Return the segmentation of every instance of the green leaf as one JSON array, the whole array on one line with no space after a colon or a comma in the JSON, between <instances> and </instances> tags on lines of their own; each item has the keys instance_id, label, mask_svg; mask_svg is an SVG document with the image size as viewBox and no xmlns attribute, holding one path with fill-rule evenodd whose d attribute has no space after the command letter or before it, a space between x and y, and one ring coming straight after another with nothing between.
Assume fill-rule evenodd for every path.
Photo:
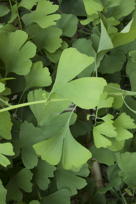
<instances>
[{"instance_id":1,"label":"green leaf","mask_svg":"<svg viewBox=\"0 0 136 204\"><path fill-rule=\"evenodd\" d=\"M0 203L2 204L6 204L6 199L7 191L3 185L0 179Z\"/></svg>"},{"instance_id":2,"label":"green leaf","mask_svg":"<svg viewBox=\"0 0 136 204\"><path fill-rule=\"evenodd\" d=\"M0 58L4 64L5 65L6 73L13 72L20 75L25 75L29 73L32 63L30 59L31 58L35 55L36 49L35 45L31 42L30 41L26 42L28 37L28 36L24 31L18 30L14 32L0 32Z\"/></svg>"},{"instance_id":3,"label":"green leaf","mask_svg":"<svg viewBox=\"0 0 136 204\"><path fill-rule=\"evenodd\" d=\"M34 148L36 152L42 159L43 160L47 161L48 163L52 165L56 165L61 162L63 168L68 170L71 169L75 170L79 169L90 159L91 155L91 153L84 147L80 144L72 137L69 127L69 122L71 117L71 113L64 113L66 114L62 114L52 121L52 122L48 127L47 129L47 125L45 129L46 131L47 136L48 134L48 139L45 140L34 145ZM79 160L79 154L81 155Z\"/></svg>"},{"instance_id":4,"label":"green leaf","mask_svg":"<svg viewBox=\"0 0 136 204\"><path fill-rule=\"evenodd\" d=\"M0 93L4 91L5 89L5 85L4 84L0 82Z\"/></svg>"},{"instance_id":5,"label":"green leaf","mask_svg":"<svg viewBox=\"0 0 136 204\"><path fill-rule=\"evenodd\" d=\"M114 45L114 47L116 47L124 45L129 43L135 40L136 38L136 16L135 19L133 19L129 32L121 32L115 33L112 37L112 41Z\"/></svg>"},{"instance_id":6,"label":"green leaf","mask_svg":"<svg viewBox=\"0 0 136 204\"><path fill-rule=\"evenodd\" d=\"M84 7L83 0L75 0L77 1L69 0L70 1L64 0L58 0L61 1L61 6L63 13L68 13L73 14L77 16L84 16L86 15Z\"/></svg>"},{"instance_id":7,"label":"green leaf","mask_svg":"<svg viewBox=\"0 0 136 204\"><path fill-rule=\"evenodd\" d=\"M1 3L0 8L0 17L2 17L8 14L10 10L9 9L6 5L2 5Z\"/></svg>"},{"instance_id":8,"label":"green leaf","mask_svg":"<svg viewBox=\"0 0 136 204\"><path fill-rule=\"evenodd\" d=\"M103 7L100 1L98 0L83 0L87 14L90 16L94 14L96 14L104 9L103 8Z\"/></svg>"},{"instance_id":9,"label":"green leaf","mask_svg":"<svg viewBox=\"0 0 136 204\"><path fill-rule=\"evenodd\" d=\"M5 166L3 167L7 167L10 163L9 159L5 156L13 156L14 154L13 147L11 143L1 143L0 146L0 165Z\"/></svg>"},{"instance_id":10,"label":"green leaf","mask_svg":"<svg viewBox=\"0 0 136 204\"><path fill-rule=\"evenodd\" d=\"M123 113L115 120L114 125L115 123L116 127L121 126L122 128L129 129L135 129L136 128L136 124L135 124L133 119L128 115L125 113Z\"/></svg>"},{"instance_id":11,"label":"green leaf","mask_svg":"<svg viewBox=\"0 0 136 204\"><path fill-rule=\"evenodd\" d=\"M116 158L114 152L111 151L107 149L101 148L99 148L99 149L94 146L91 148L91 150L93 157L94 158L100 163L110 166L114 165L114 163L116 160Z\"/></svg>"},{"instance_id":12,"label":"green leaf","mask_svg":"<svg viewBox=\"0 0 136 204\"><path fill-rule=\"evenodd\" d=\"M136 124L135 124L133 119L125 113L123 113L119 116L118 116L114 123L114 124L116 128L116 130L118 134L117 140L120 141L122 141L133 137L133 134L128 131L127 129L132 129L136 128Z\"/></svg>"},{"instance_id":13,"label":"green leaf","mask_svg":"<svg viewBox=\"0 0 136 204\"><path fill-rule=\"evenodd\" d=\"M54 26L49 27L44 29L40 28L37 24L33 24L27 28L27 31L34 42L38 47L40 49L44 49L46 52L53 53L58 49L60 48L62 43L62 39L60 37L62 34L62 30Z\"/></svg>"},{"instance_id":14,"label":"green leaf","mask_svg":"<svg viewBox=\"0 0 136 204\"><path fill-rule=\"evenodd\" d=\"M77 175L78 174L70 171L66 171L62 169L59 169L55 174L57 186L58 190L63 189L69 189L71 197L72 196L77 194L77 190L79 190L83 188L87 185L87 183L84 178L81 177Z\"/></svg>"},{"instance_id":15,"label":"green leaf","mask_svg":"<svg viewBox=\"0 0 136 204\"><path fill-rule=\"evenodd\" d=\"M95 128L94 126L93 133L95 146L98 148L102 148L100 147L106 148L112 145L112 143L109 138L115 138L117 135L115 127L113 126L113 122L109 116L107 119L107 120L99 125L98 124Z\"/></svg>"},{"instance_id":16,"label":"green leaf","mask_svg":"<svg viewBox=\"0 0 136 204\"><path fill-rule=\"evenodd\" d=\"M121 71L121 68L122 70L124 64L126 61L126 57L122 51L120 50L115 50L117 49L113 50L109 55L106 54L101 64L99 71L103 74L113 74L113 73Z\"/></svg>"},{"instance_id":17,"label":"green leaf","mask_svg":"<svg viewBox=\"0 0 136 204\"><path fill-rule=\"evenodd\" d=\"M98 13L102 11L103 10L103 6L100 0L83 0L84 5L85 7L86 13L88 17L87 20L82 21L82 23L86 25L87 24L88 24L93 20L96 18L97 18Z\"/></svg>"},{"instance_id":18,"label":"green leaf","mask_svg":"<svg viewBox=\"0 0 136 204\"><path fill-rule=\"evenodd\" d=\"M43 133L41 129L37 127L35 127L30 123L25 122L21 124L20 134L19 139L19 143L21 150L21 154L23 163L26 168L30 169L34 168L37 164L38 163L38 159L33 148L33 144L35 144L43 139L44 137Z\"/></svg>"},{"instance_id":19,"label":"green leaf","mask_svg":"<svg viewBox=\"0 0 136 204\"><path fill-rule=\"evenodd\" d=\"M47 27L55 25L57 20L60 19L60 15L58 14L51 14L57 11L58 7L57 5L53 5L50 1L44 0L39 0L36 9L37 10L31 11L32 12L24 15L23 15L22 19L25 24L25 25L29 25L33 23L37 23L41 28L47 28Z\"/></svg>"},{"instance_id":20,"label":"green leaf","mask_svg":"<svg viewBox=\"0 0 136 204\"><path fill-rule=\"evenodd\" d=\"M117 1L117 3L115 7L114 8L113 10L112 8L112 15L116 17L118 19L123 18L121 17L128 16L135 8L135 0L131 0L129 3L127 0L119 0L121 1ZM113 1L110 2L113 4Z\"/></svg>"},{"instance_id":21,"label":"green leaf","mask_svg":"<svg viewBox=\"0 0 136 204\"><path fill-rule=\"evenodd\" d=\"M0 113L0 122L1 120L0 125L0 137L1 137L8 140L11 139L11 134L12 124L10 114L9 112L2 112L4 113Z\"/></svg>"},{"instance_id":22,"label":"green leaf","mask_svg":"<svg viewBox=\"0 0 136 204\"><path fill-rule=\"evenodd\" d=\"M8 200L21 201L23 197L22 191L20 190L26 191L24 192L30 193L32 190L32 184L31 182L33 174L32 175L31 171L25 168L21 169L17 174L14 174L13 178L11 178L7 186L8 192L7 190L8 194L7 192L7 198Z\"/></svg>"},{"instance_id":23,"label":"green leaf","mask_svg":"<svg viewBox=\"0 0 136 204\"><path fill-rule=\"evenodd\" d=\"M35 63L34 63L31 69L31 70L28 75L25 76L26 84L26 86L29 90L29 88L40 87L45 87L51 85L52 79L51 81L50 73L47 67L43 67L42 61L41 63L40 61Z\"/></svg>"},{"instance_id":24,"label":"green leaf","mask_svg":"<svg viewBox=\"0 0 136 204\"><path fill-rule=\"evenodd\" d=\"M119 167L121 171L121 176L123 177L123 181L128 184L128 185L132 187L136 186L136 182L134 178L135 177L136 167L136 152L124 152L126 153L121 153L117 155L117 162Z\"/></svg>"},{"instance_id":25,"label":"green leaf","mask_svg":"<svg viewBox=\"0 0 136 204\"><path fill-rule=\"evenodd\" d=\"M43 200L42 204L46 203L51 204L55 203L62 204L70 204L70 198L69 191L66 189L62 189L58 191L52 194L51 194L45 198Z\"/></svg>"},{"instance_id":26,"label":"green leaf","mask_svg":"<svg viewBox=\"0 0 136 204\"><path fill-rule=\"evenodd\" d=\"M39 160L35 175L35 180L38 186L41 190L45 190L47 189L50 182L49 178L55 177L54 176L54 172L56 169L55 167L50 165L46 162L41 160Z\"/></svg>"},{"instance_id":27,"label":"green leaf","mask_svg":"<svg viewBox=\"0 0 136 204\"><path fill-rule=\"evenodd\" d=\"M39 126L42 126L49 123L51 120L58 116L58 114L59 114L65 110L69 107L71 103L69 101L65 100L56 94L52 94L48 103L38 104L29 106L34 115L36 119ZM28 100L29 102L34 101L43 100L47 101L48 99L49 93L41 89L39 89L29 92L28 96Z\"/></svg>"},{"instance_id":28,"label":"green leaf","mask_svg":"<svg viewBox=\"0 0 136 204\"><path fill-rule=\"evenodd\" d=\"M41 203L37 200L34 200L29 203L30 204L39 204Z\"/></svg>"},{"instance_id":29,"label":"green leaf","mask_svg":"<svg viewBox=\"0 0 136 204\"><path fill-rule=\"evenodd\" d=\"M101 32L99 44L98 51L99 52L106 50L109 50L113 48L114 47L111 39L108 33L102 20L101 21Z\"/></svg>"},{"instance_id":30,"label":"green leaf","mask_svg":"<svg viewBox=\"0 0 136 204\"><path fill-rule=\"evenodd\" d=\"M33 8L33 6L35 6L37 4L38 0L33 0L29 1L25 0L21 0L20 5L19 3L19 7L21 7L25 8L29 10Z\"/></svg>"},{"instance_id":31,"label":"green leaf","mask_svg":"<svg viewBox=\"0 0 136 204\"><path fill-rule=\"evenodd\" d=\"M108 108L112 107L113 101L114 103L114 98L113 97L109 97L107 93L105 92L104 91L100 98L98 106L98 109L104 108Z\"/></svg>"},{"instance_id":32,"label":"green leaf","mask_svg":"<svg viewBox=\"0 0 136 204\"><path fill-rule=\"evenodd\" d=\"M90 39L82 38L77 38L79 39L75 40L72 46L73 47L75 48L80 52L89 56L91 56L95 58L96 57L96 53L92 45L92 41ZM84 70L79 74L79 77L86 77L91 76L91 75L95 68L95 62L90 65Z\"/></svg>"},{"instance_id":33,"label":"green leaf","mask_svg":"<svg viewBox=\"0 0 136 204\"><path fill-rule=\"evenodd\" d=\"M135 80L136 72L135 67L136 63L135 58L136 60L135 54L135 50L129 52L129 56L126 68L126 72L129 78L131 85L131 87L132 91L136 91L136 87L135 89L136 85Z\"/></svg>"},{"instance_id":34,"label":"green leaf","mask_svg":"<svg viewBox=\"0 0 136 204\"><path fill-rule=\"evenodd\" d=\"M84 54L81 54L77 49L73 48L68 48L64 50L61 55L58 66L56 79L55 82L53 90L58 88L61 87L74 78L80 73L88 66L94 62L94 60L93 58L88 56ZM69 67L69 62L71 62L70 65Z\"/></svg>"},{"instance_id":35,"label":"green leaf","mask_svg":"<svg viewBox=\"0 0 136 204\"><path fill-rule=\"evenodd\" d=\"M71 101L78 106L85 109L92 109L96 107L99 103L100 97L103 92L104 86L106 86L106 82L103 78L91 77L87 77L85 78L81 78L70 82L65 84L62 88L56 90L56 94L57 93L62 96Z\"/></svg>"},{"instance_id":36,"label":"green leaf","mask_svg":"<svg viewBox=\"0 0 136 204\"><path fill-rule=\"evenodd\" d=\"M63 36L70 37L71 37L76 33L78 24L78 19L75 15L69 14L62 14L61 17L62 18L58 21L57 26L62 29L63 33Z\"/></svg>"},{"instance_id":37,"label":"green leaf","mask_svg":"<svg viewBox=\"0 0 136 204\"><path fill-rule=\"evenodd\" d=\"M111 83L110 83L105 87L105 91L109 94L108 95L113 97L114 99L112 106L112 107L116 109L120 109L122 107L123 103L122 94L124 93L122 92L119 84Z\"/></svg>"}]
</instances>

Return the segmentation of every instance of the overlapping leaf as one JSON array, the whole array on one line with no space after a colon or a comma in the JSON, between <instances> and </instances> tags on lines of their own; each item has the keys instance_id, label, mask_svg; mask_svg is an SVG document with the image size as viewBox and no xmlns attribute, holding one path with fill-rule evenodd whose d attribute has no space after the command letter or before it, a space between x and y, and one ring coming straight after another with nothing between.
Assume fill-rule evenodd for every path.
<instances>
[{"instance_id":1,"label":"overlapping leaf","mask_svg":"<svg viewBox=\"0 0 136 204\"><path fill-rule=\"evenodd\" d=\"M8 167L6 166L10 165L10 160L6 157L9 156L13 156L14 154L13 147L11 143L0 143L0 165L4 167Z\"/></svg>"},{"instance_id":2,"label":"overlapping leaf","mask_svg":"<svg viewBox=\"0 0 136 204\"><path fill-rule=\"evenodd\" d=\"M11 134L12 124L11 117L9 112L2 112L4 113L0 113L0 122L1 120L0 125L0 137L1 137L8 140L9 139L11 139Z\"/></svg>"},{"instance_id":3,"label":"overlapping leaf","mask_svg":"<svg viewBox=\"0 0 136 204\"><path fill-rule=\"evenodd\" d=\"M111 150L116 151L122 149L124 145L125 141L133 137L133 134L127 129L134 129L136 126L133 119L125 113L123 113L117 117L113 123L113 117L107 117L101 118L105 121L99 125L93 128L94 142L97 148L103 147L104 148L108 148Z\"/></svg>"},{"instance_id":4,"label":"overlapping leaf","mask_svg":"<svg viewBox=\"0 0 136 204\"><path fill-rule=\"evenodd\" d=\"M22 160L25 167L29 169L33 168L37 165L38 161L37 155L36 155L32 145L40 141L44 138L44 135L41 129L39 128L34 127L31 123L23 122L25 123L22 123L20 131L19 144L20 144Z\"/></svg>"},{"instance_id":5,"label":"overlapping leaf","mask_svg":"<svg viewBox=\"0 0 136 204\"><path fill-rule=\"evenodd\" d=\"M25 14L22 18L23 22L27 25L29 25L33 23L37 23L41 28L47 28L47 27L55 25L57 20L60 19L60 15L58 14L51 14L57 11L58 7L57 5L53 5L50 1L44 0L39 0L37 5L36 10L32 11L31 13Z\"/></svg>"},{"instance_id":6,"label":"overlapping leaf","mask_svg":"<svg viewBox=\"0 0 136 204\"><path fill-rule=\"evenodd\" d=\"M42 159L47 161L50 165L55 165L61 162L62 165L64 169L71 169L76 170L81 168L88 160L91 156L91 153L84 147L80 144L72 137L69 127L69 122L71 113L66 113L59 116L48 126L44 126L46 127L46 134L47 134L49 138L45 140L34 145L34 148L36 152ZM79 160L79 154L81 155Z\"/></svg>"},{"instance_id":7,"label":"overlapping leaf","mask_svg":"<svg viewBox=\"0 0 136 204\"><path fill-rule=\"evenodd\" d=\"M13 176L13 178L11 178L7 186L8 191L7 196L8 201L12 200L17 201L22 201L23 195L22 191L20 190L26 191L24 192L30 193L32 190L32 184L31 182L33 174L32 173L30 170L24 168L22 169Z\"/></svg>"},{"instance_id":8,"label":"overlapping leaf","mask_svg":"<svg viewBox=\"0 0 136 204\"><path fill-rule=\"evenodd\" d=\"M56 175L56 179L57 185L58 190L64 188L69 189L70 193L70 195L74 195L77 194L77 190L79 190L83 188L87 185L86 180L80 176L80 172L79 171L79 176L77 172L75 173L76 172L67 171L62 169L58 169L55 174ZM83 170L84 173L84 169L81 170L81 171ZM86 168L85 169L86 171Z\"/></svg>"},{"instance_id":9,"label":"overlapping leaf","mask_svg":"<svg viewBox=\"0 0 136 204\"><path fill-rule=\"evenodd\" d=\"M0 59L4 64L5 71L6 73L13 72L20 75L25 75L29 73L32 63L30 59L34 56L36 52L36 48L34 44L31 42L30 41L26 42L28 37L27 33L23 32L25 31L17 30L19 31L11 32L0 32Z\"/></svg>"},{"instance_id":10,"label":"overlapping leaf","mask_svg":"<svg viewBox=\"0 0 136 204\"><path fill-rule=\"evenodd\" d=\"M55 83L52 91L57 93L67 99L71 101L81 108L89 109L94 108L98 105L100 97L103 91L104 87L105 85L106 87L106 81L102 78L87 77L71 81L69 80L71 80L82 71L90 64L93 62L93 58L86 55L82 54L79 52L74 48L68 48L70 49L65 49L62 54L59 62L57 74ZM69 69L69 63L68 65L69 60L73 60L72 61ZM68 91L66 93L65 89L66 90Z\"/></svg>"},{"instance_id":11,"label":"overlapping leaf","mask_svg":"<svg viewBox=\"0 0 136 204\"><path fill-rule=\"evenodd\" d=\"M47 189L50 182L50 179L48 179L54 177L54 172L56 169L55 167L48 164L47 162L40 160L38 163L37 170L36 168L35 180L37 184L41 190L45 190Z\"/></svg>"},{"instance_id":12,"label":"overlapping leaf","mask_svg":"<svg viewBox=\"0 0 136 204\"><path fill-rule=\"evenodd\" d=\"M47 28L43 29L38 26L39 25L34 24L30 26L27 29L27 31L34 42L38 47L40 49L44 49L46 52L53 53L59 48L61 47L61 45L62 41L60 37L62 34L62 30L55 26L51 26Z\"/></svg>"},{"instance_id":13,"label":"overlapping leaf","mask_svg":"<svg viewBox=\"0 0 136 204\"><path fill-rule=\"evenodd\" d=\"M2 204L6 204L6 199L7 191L5 187L3 185L0 179L0 203Z\"/></svg>"},{"instance_id":14,"label":"overlapping leaf","mask_svg":"<svg viewBox=\"0 0 136 204\"><path fill-rule=\"evenodd\" d=\"M43 67L42 62L39 61L39 62L34 63L28 75L25 76L26 84L26 88L42 87L45 87L51 85L52 79L51 81L50 73L47 67Z\"/></svg>"}]
</instances>

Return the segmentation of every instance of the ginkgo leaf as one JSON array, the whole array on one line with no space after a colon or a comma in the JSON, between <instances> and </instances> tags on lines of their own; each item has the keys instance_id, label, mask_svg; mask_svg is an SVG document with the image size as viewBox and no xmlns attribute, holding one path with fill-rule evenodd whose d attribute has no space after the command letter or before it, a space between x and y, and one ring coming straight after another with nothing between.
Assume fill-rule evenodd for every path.
<instances>
[{"instance_id":1,"label":"ginkgo leaf","mask_svg":"<svg viewBox=\"0 0 136 204\"><path fill-rule=\"evenodd\" d=\"M5 156L13 156L14 154L13 147L11 143L1 143L0 146L0 165L5 166L3 167L7 167L10 163L10 160Z\"/></svg>"},{"instance_id":2,"label":"ginkgo leaf","mask_svg":"<svg viewBox=\"0 0 136 204\"><path fill-rule=\"evenodd\" d=\"M99 44L98 51L99 52L106 50L112 49L114 47L111 39L105 27L103 22L102 21L101 19L101 32Z\"/></svg>"},{"instance_id":3,"label":"ginkgo leaf","mask_svg":"<svg viewBox=\"0 0 136 204\"><path fill-rule=\"evenodd\" d=\"M41 28L47 28L47 27L55 25L57 20L60 19L60 15L58 14L51 14L57 11L58 7L58 5L53 5L52 2L45 0L39 0L37 5L36 10L32 11L30 11L32 12L24 15L23 15L22 19L25 24L25 25L29 25L33 23L37 23Z\"/></svg>"},{"instance_id":4,"label":"ginkgo leaf","mask_svg":"<svg viewBox=\"0 0 136 204\"><path fill-rule=\"evenodd\" d=\"M5 90L5 86L1 81L0 83L0 93L4 91Z\"/></svg>"},{"instance_id":5,"label":"ginkgo leaf","mask_svg":"<svg viewBox=\"0 0 136 204\"><path fill-rule=\"evenodd\" d=\"M7 73L12 72L13 72L20 75L25 75L29 73L32 63L30 59L35 56L36 49L35 45L31 42L30 41L26 42L28 37L27 33L23 32L25 31L18 30L14 32L0 32L0 58L3 63L4 63L5 67Z\"/></svg>"},{"instance_id":6,"label":"ginkgo leaf","mask_svg":"<svg viewBox=\"0 0 136 204\"><path fill-rule=\"evenodd\" d=\"M59 115L57 114L59 114L65 110L69 107L71 103L69 101L65 100L61 97L56 94L53 94L50 99L48 103L46 104L47 103L32 105L31 104L30 108L32 111L36 119L39 126L42 126L48 123L53 119ZM45 91L46 90L39 89L29 92L28 97L28 101L30 102L32 101L43 100L47 101L49 95L47 94L50 94Z\"/></svg>"},{"instance_id":7,"label":"ginkgo leaf","mask_svg":"<svg viewBox=\"0 0 136 204\"><path fill-rule=\"evenodd\" d=\"M107 138L100 133L99 130L98 131L96 126L93 130L94 142L94 143L97 148L102 148L100 147L106 148L112 145L112 141L111 143L110 139Z\"/></svg>"},{"instance_id":8,"label":"ginkgo leaf","mask_svg":"<svg viewBox=\"0 0 136 204\"><path fill-rule=\"evenodd\" d=\"M54 203L63 204L70 204L70 195L68 190L66 189L61 189L61 190L54 192L56 193L51 194L43 199L43 203L54 204Z\"/></svg>"},{"instance_id":9,"label":"ginkgo leaf","mask_svg":"<svg viewBox=\"0 0 136 204\"><path fill-rule=\"evenodd\" d=\"M42 61L41 63L40 61L35 63L34 63L31 69L31 70L28 75L25 76L26 83L26 87L28 88L41 87L45 87L51 85L52 80L51 79L50 73L47 67L43 67Z\"/></svg>"},{"instance_id":10,"label":"ginkgo leaf","mask_svg":"<svg viewBox=\"0 0 136 204\"><path fill-rule=\"evenodd\" d=\"M69 189L71 197L72 195L77 195L77 190L79 190L83 188L87 185L87 183L85 179L77 175L78 174L71 171L67 171L62 169L58 169L55 173L56 181L58 190L63 189Z\"/></svg>"},{"instance_id":11,"label":"ginkgo leaf","mask_svg":"<svg viewBox=\"0 0 136 204\"><path fill-rule=\"evenodd\" d=\"M48 130L46 125L46 134L47 134L49 138L36 144L33 146L37 154L38 155L43 159L41 160L46 160L49 164L54 165L55 165L61 162L62 165L64 169L73 169L74 171L78 169L79 170L87 161L87 160L91 158L91 154L89 150L88 150L77 142L72 136L70 131L69 128L70 113L66 113L61 115L56 119L54 121L54 126L52 122L52 130L50 126L49 126ZM79 160L79 154L81 155ZM72 149L71 147L72 144Z\"/></svg>"},{"instance_id":12,"label":"ginkgo leaf","mask_svg":"<svg viewBox=\"0 0 136 204\"><path fill-rule=\"evenodd\" d=\"M115 124L116 130L118 135L116 139L118 140L116 141L123 141L128 139L133 138L133 134L129 131L121 127L116 127L116 126Z\"/></svg>"},{"instance_id":13,"label":"ginkgo leaf","mask_svg":"<svg viewBox=\"0 0 136 204\"><path fill-rule=\"evenodd\" d=\"M47 162L40 160L38 163L38 164L35 175L35 180L37 184L41 190L45 190L47 189L50 182L49 178L55 177L54 176L54 172L56 169L55 167L48 164Z\"/></svg>"},{"instance_id":14,"label":"ginkgo leaf","mask_svg":"<svg viewBox=\"0 0 136 204\"><path fill-rule=\"evenodd\" d=\"M92 21L97 18L99 11L100 13L103 9L104 8L100 0L83 0L84 6L85 6L85 10L87 15L87 19L86 20L82 20L81 23L84 25L88 24Z\"/></svg>"},{"instance_id":15,"label":"ginkgo leaf","mask_svg":"<svg viewBox=\"0 0 136 204\"><path fill-rule=\"evenodd\" d=\"M62 159L61 161L63 168L68 170L70 169L74 171L76 171L80 169L91 157L92 156L90 151L88 150L74 139L69 129L68 128L66 135L64 139L63 150L62 155ZM80 158L79 156L80 154Z\"/></svg>"},{"instance_id":16,"label":"ginkgo leaf","mask_svg":"<svg viewBox=\"0 0 136 204\"><path fill-rule=\"evenodd\" d=\"M22 7L28 9L28 10L32 9L32 7L36 5L38 1L39 0L30 0L32 1L25 0L21 0L21 1L18 6L18 7Z\"/></svg>"},{"instance_id":17,"label":"ginkgo leaf","mask_svg":"<svg viewBox=\"0 0 136 204\"><path fill-rule=\"evenodd\" d=\"M110 117L110 115L107 117L102 119L106 121L102 123L101 124L96 126L95 128L94 126L93 132L94 142L96 147L99 148L101 147L106 148L112 145L112 143L110 139L111 138L116 138L117 134L116 129L113 124L112 117Z\"/></svg>"},{"instance_id":18,"label":"ginkgo leaf","mask_svg":"<svg viewBox=\"0 0 136 204\"><path fill-rule=\"evenodd\" d=\"M97 14L98 12L103 10L103 7L100 0L83 0L84 5L86 10L86 12L88 15L89 16L94 15L92 14ZM91 3L91 7L90 5Z\"/></svg>"},{"instance_id":19,"label":"ginkgo leaf","mask_svg":"<svg viewBox=\"0 0 136 204\"><path fill-rule=\"evenodd\" d=\"M47 28L43 29L36 24L33 24L27 28L27 31L29 34L34 43L36 44L39 49L43 49L48 52L50 53L54 53L55 51L61 47L62 41L61 37L62 33L62 30L59 28L55 26L51 26Z\"/></svg>"},{"instance_id":20,"label":"ginkgo leaf","mask_svg":"<svg viewBox=\"0 0 136 204\"><path fill-rule=\"evenodd\" d=\"M21 149L21 154L23 163L26 168L30 169L34 168L37 164L38 163L38 159L33 148L33 144L34 144L42 140L45 138L43 133L41 129L37 127L34 127L31 123L25 122L21 124L19 140L19 144Z\"/></svg>"},{"instance_id":21,"label":"ginkgo leaf","mask_svg":"<svg viewBox=\"0 0 136 204\"><path fill-rule=\"evenodd\" d=\"M61 18L57 23L57 26L62 29L63 33L63 36L72 37L76 32L78 24L78 19L75 15L71 14L63 14L62 13Z\"/></svg>"},{"instance_id":22,"label":"ginkgo leaf","mask_svg":"<svg viewBox=\"0 0 136 204\"><path fill-rule=\"evenodd\" d=\"M136 128L136 124L135 124L133 119L128 115L126 113L122 113L122 114L118 116L116 120L114 121L114 125L116 128L116 130L118 135L117 140L120 141L126 140L132 138L133 136L133 134L129 131L126 129L132 129Z\"/></svg>"},{"instance_id":23,"label":"ginkgo leaf","mask_svg":"<svg viewBox=\"0 0 136 204\"><path fill-rule=\"evenodd\" d=\"M120 115L119 116L115 121L114 123L116 127L122 126L120 127L127 129L132 129L136 128L136 123L135 125L134 119L133 119L128 115L125 113L123 113Z\"/></svg>"},{"instance_id":24,"label":"ginkgo leaf","mask_svg":"<svg viewBox=\"0 0 136 204\"><path fill-rule=\"evenodd\" d=\"M1 120L0 125L0 137L1 137L8 140L9 139L11 139L11 132L12 126L11 117L9 112L2 112L4 113L0 113L0 122Z\"/></svg>"},{"instance_id":25,"label":"ginkgo leaf","mask_svg":"<svg viewBox=\"0 0 136 204\"><path fill-rule=\"evenodd\" d=\"M3 185L1 179L0 182L0 203L2 204L6 204L6 200L7 190L6 189Z\"/></svg>"},{"instance_id":26,"label":"ginkgo leaf","mask_svg":"<svg viewBox=\"0 0 136 204\"><path fill-rule=\"evenodd\" d=\"M136 184L136 180L134 178L136 170L136 152L127 152L123 153L119 153L117 156L117 163L121 171L121 173L120 171L122 177L123 177L124 182L131 186L132 187L134 187Z\"/></svg>"},{"instance_id":27,"label":"ginkgo leaf","mask_svg":"<svg viewBox=\"0 0 136 204\"><path fill-rule=\"evenodd\" d=\"M55 82L53 89L59 89L57 88L61 87L74 78L87 67L94 62L94 58L81 53L76 49L74 48L68 48L64 50L61 55L58 66L56 79ZM71 62L70 64L68 63Z\"/></svg>"},{"instance_id":28,"label":"ginkgo leaf","mask_svg":"<svg viewBox=\"0 0 136 204\"><path fill-rule=\"evenodd\" d=\"M2 17L6 15L11 11L9 9L6 5L2 4L0 6L0 17Z\"/></svg>"},{"instance_id":29,"label":"ginkgo leaf","mask_svg":"<svg viewBox=\"0 0 136 204\"><path fill-rule=\"evenodd\" d=\"M7 192L7 199L10 200L21 201L23 197L22 191L20 190L26 191L24 192L30 193L32 190L32 182L31 184L32 177L33 175L31 171L25 168L22 169L13 176L13 178L11 178L7 186L8 191Z\"/></svg>"},{"instance_id":30,"label":"ginkgo leaf","mask_svg":"<svg viewBox=\"0 0 136 204\"><path fill-rule=\"evenodd\" d=\"M99 103L100 97L103 92L104 88L105 85L106 87L106 82L103 78L91 77L85 77L87 78L82 78L75 80L72 81L63 85L63 87L59 89L56 89L56 93L57 93L71 101L78 106L85 109L92 109L96 107Z\"/></svg>"},{"instance_id":31,"label":"ginkgo leaf","mask_svg":"<svg viewBox=\"0 0 136 204\"><path fill-rule=\"evenodd\" d=\"M104 108L108 108L112 107L113 101L114 103L114 98L113 97L109 97L107 93L105 92L104 91L100 98L98 106L98 109Z\"/></svg>"},{"instance_id":32,"label":"ginkgo leaf","mask_svg":"<svg viewBox=\"0 0 136 204\"><path fill-rule=\"evenodd\" d=\"M62 153L63 141L63 134L62 136L58 135L59 136L52 137L46 140L36 144L33 146L37 154L37 155L41 156L42 161L43 160L46 160L49 164L53 165L57 165L60 162Z\"/></svg>"}]
</instances>

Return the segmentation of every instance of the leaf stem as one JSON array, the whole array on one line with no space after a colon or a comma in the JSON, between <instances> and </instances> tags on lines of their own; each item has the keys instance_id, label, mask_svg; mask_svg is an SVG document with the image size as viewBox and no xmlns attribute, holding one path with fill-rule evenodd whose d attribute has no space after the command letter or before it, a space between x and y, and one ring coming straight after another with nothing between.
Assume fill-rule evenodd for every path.
<instances>
[{"instance_id":1,"label":"leaf stem","mask_svg":"<svg viewBox=\"0 0 136 204\"><path fill-rule=\"evenodd\" d=\"M4 112L16 109L29 106L39 104L47 104L48 100L46 99L47 100L42 100L29 102L20 104L14 105L1 109L0 108L0 113L3 112ZM55 100L51 100L51 102L62 101L69 101L66 99L53 99Z\"/></svg>"},{"instance_id":2,"label":"leaf stem","mask_svg":"<svg viewBox=\"0 0 136 204\"><path fill-rule=\"evenodd\" d=\"M17 14L19 25L19 26L22 31L22 25L20 15L19 13L17 0L16 1Z\"/></svg>"},{"instance_id":3,"label":"leaf stem","mask_svg":"<svg viewBox=\"0 0 136 204\"><path fill-rule=\"evenodd\" d=\"M129 110L135 114L136 114L136 110L133 110L126 102L123 96L122 95L122 99L125 105Z\"/></svg>"}]
</instances>

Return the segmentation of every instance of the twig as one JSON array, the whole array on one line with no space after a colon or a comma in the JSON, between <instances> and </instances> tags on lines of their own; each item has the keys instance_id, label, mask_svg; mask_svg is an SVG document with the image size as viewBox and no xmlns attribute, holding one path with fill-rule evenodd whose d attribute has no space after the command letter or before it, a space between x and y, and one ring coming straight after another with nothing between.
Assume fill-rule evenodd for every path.
<instances>
[{"instance_id":1,"label":"twig","mask_svg":"<svg viewBox=\"0 0 136 204\"><path fill-rule=\"evenodd\" d=\"M96 160L93 162L92 171L93 169L93 174L95 179L97 188L99 188L103 187L103 181L100 167L100 165Z\"/></svg>"}]
</instances>

